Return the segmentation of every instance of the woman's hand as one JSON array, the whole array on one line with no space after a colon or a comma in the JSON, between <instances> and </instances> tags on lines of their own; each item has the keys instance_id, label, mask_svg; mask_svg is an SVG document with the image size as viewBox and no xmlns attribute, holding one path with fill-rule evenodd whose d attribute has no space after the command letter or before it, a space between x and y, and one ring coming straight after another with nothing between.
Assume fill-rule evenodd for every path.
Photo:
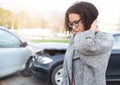
<instances>
[{"instance_id":1,"label":"woman's hand","mask_svg":"<svg viewBox=\"0 0 120 85\"><path fill-rule=\"evenodd\" d=\"M91 25L90 29L96 33L96 32L100 30L98 30L97 20L94 20L92 24Z\"/></svg>"}]
</instances>

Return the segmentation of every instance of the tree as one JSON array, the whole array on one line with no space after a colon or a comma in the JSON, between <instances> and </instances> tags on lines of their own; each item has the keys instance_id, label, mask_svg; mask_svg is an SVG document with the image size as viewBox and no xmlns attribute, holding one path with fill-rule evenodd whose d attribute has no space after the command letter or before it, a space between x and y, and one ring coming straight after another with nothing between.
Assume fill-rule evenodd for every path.
<instances>
[{"instance_id":1,"label":"tree","mask_svg":"<svg viewBox=\"0 0 120 85\"><path fill-rule=\"evenodd\" d=\"M13 15L11 11L3 9L4 8L0 8L0 25L3 26L10 28L11 28L12 22L12 15Z\"/></svg>"}]
</instances>

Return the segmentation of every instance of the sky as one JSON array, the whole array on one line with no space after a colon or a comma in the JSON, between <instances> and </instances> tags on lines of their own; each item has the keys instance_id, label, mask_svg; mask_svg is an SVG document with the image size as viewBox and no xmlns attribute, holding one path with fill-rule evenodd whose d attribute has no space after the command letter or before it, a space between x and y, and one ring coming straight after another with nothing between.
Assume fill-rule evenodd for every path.
<instances>
[{"instance_id":1,"label":"sky","mask_svg":"<svg viewBox=\"0 0 120 85\"><path fill-rule=\"evenodd\" d=\"M60 11L61 11L65 12L69 6L73 4L75 1L76 3L76 0L0 0L0 7L11 10L12 11L15 13L20 11L23 10L31 14L36 12L51 11L55 10ZM98 19L101 21L105 22L106 23L118 23L119 20L120 22L120 9L119 11L120 5L120 0L84 0L82 1L87 1L92 3L97 7L99 11L99 15ZM77 0L77 1L81 1L82 0Z\"/></svg>"}]
</instances>

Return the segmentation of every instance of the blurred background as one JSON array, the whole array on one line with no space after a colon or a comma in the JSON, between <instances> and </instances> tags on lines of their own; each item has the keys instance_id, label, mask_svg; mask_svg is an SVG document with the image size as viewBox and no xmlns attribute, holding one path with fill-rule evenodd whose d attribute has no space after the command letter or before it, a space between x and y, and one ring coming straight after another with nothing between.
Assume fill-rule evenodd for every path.
<instances>
[{"instance_id":1,"label":"blurred background","mask_svg":"<svg viewBox=\"0 0 120 85\"><path fill-rule=\"evenodd\" d=\"M0 0L0 26L4 26L11 30L15 32L20 36L26 38L24 39L29 39L33 40L40 39L44 40L47 38L52 38L53 40L53 37L58 39L58 37L62 39L68 36L69 35L65 32L64 23L64 16L65 12L69 6L76 2L75 0ZM98 24L100 30L105 31L120 31L120 9L119 11L120 5L120 0L84 0L82 1L87 1L92 3L97 7L99 11ZM78 0L76 1L80 1L82 0Z\"/></svg>"}]
</instances>

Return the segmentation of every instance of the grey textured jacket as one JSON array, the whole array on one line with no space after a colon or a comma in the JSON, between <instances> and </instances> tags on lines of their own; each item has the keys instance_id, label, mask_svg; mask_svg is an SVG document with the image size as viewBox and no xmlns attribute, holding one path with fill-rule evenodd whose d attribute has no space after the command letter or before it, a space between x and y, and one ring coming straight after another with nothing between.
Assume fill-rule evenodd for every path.
<instances>
[{"instance_id":1,"label":"grey textured jacket","mask_svg":"<svg viewBox=\"0 0 120 85\"><path fill-rule=\"evenodd\" d=\"M92 30L88 30L86 31L77 33L76 35L72 37L70 44L66 52L64 60L63 69L63 80L61 85L71 85L72 80L74 80L74 85L106 85L106 79L105 75L108 63L112 48L113 44L113 36L110 34L104 32L100 32L100 31L95 34Z\"/></svg>"}]
</instances>

